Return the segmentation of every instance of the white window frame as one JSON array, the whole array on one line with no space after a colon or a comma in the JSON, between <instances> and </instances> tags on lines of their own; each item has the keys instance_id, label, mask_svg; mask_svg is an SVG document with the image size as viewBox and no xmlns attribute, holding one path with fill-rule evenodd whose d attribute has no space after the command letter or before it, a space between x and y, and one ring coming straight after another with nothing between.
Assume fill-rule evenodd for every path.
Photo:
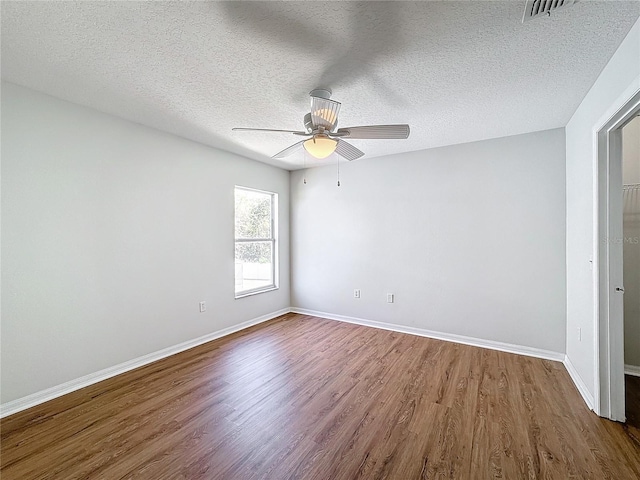
<instances>
[{"instance_id":1,"label":"white window frame","mask_svg":"<svg viewBox=\"0 0 640 480\"><path fill-rule=\"evenodd\" d=\"M270 242L272 245L272 277L273 281L270 285L236 292L235 289L235 268L234 271L234 290L235 298L237 299L266 292L275 290L279 288L278 247L278 194L274 192L247 187L239 185L234 185L234 250L233 257L235 263L235 248L238 243L265 242ZM271 198L271 238L235 238L235 220L236 216L235 207L235 194L237 190L242 190L269 195Z\"/></svg>"}]
</instances>

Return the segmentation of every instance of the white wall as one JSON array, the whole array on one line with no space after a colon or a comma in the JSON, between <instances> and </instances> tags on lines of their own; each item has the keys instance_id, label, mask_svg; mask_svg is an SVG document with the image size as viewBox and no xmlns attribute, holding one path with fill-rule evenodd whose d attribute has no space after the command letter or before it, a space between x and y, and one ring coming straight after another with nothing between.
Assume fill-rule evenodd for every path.
<instances>
[{"instance_id":1,"label":"white wall","mask_svg":"<svg viewBox=\"0 0 640 480\"><path fill-rule=\"evenodd\" d=\"M532 347L562 353L565 347L565 141L563 128L547 131L352 162L341 166L341 187L336 186L336 166L330 166L291 173L291 225L292 303L295 307L459 335ZM395 293L396 303L386 304L387 292ZM361 288L362 298L353 299L353 289Z\"/></svg>"},{"instance_id":2,"label":"white wall","mask_svg":"<svg viewBox=\"0 0 640 480\"><path fill-rule=\"evenodd\" d=\"M289 306L289 176L288 172L10 84L2 83L2 404L99 370L213 332ZM279 193L281 271L280 290L234 300L233 191L234 183ZM207 301L208 311L198 314L198 301Z\"/></svg>"},{"instance_id":3,"label":"white wall","mask_svg":"<svg viewBox=\"0 0 640 480\"><path fill-rule=\"evenodd\" d=\"M567 355L589 392L593 395L595 391L594 369L597 360L594 345L595 331L597 327L594 309L594 273L590 261L595 253L594 232L594 159L595 129L600 127L606 116L622 106L622 95L636 85L640 86L640 19L634 26L598 78L566 126L567 199ZM582 333L581 341L578 336L578 327Z\"/></svg>"},{"instance_id":4,"label":"white wall","mask_svg":"<svg viewBox=\"0 0 640 480\"><path fill-rule=\"evenodd\" d=\"M623 235L624 241L623 248L624 262L623 266L625 295L624 296L624 334L625 364L640 367L640 189L623 191ZM623 184L640 184L640 115L636 117L622 129L623 143Z\"/></svg>"}]
</instances>

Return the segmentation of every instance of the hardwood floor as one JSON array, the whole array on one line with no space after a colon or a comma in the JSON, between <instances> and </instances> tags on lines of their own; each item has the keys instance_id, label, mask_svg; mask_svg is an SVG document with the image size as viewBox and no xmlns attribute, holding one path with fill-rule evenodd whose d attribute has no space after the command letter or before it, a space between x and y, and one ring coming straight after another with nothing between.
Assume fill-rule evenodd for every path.
<instances>
[{"instance_id":1,"label":"hardwood floor","mask_svg":"<svg viewBox=\"0 0 640 480\"><path fill-rule=\"evenodd\" d=\"M439 478L474 479L631 479L640 478L640 434L637 428L600 419L586 408L562 364L553 362L295 314L290 314L182 353L21 412L1 421L0 477L4 480L16 479L129 478L152 479L416 479Z\"/></svg>"}]
</instances>

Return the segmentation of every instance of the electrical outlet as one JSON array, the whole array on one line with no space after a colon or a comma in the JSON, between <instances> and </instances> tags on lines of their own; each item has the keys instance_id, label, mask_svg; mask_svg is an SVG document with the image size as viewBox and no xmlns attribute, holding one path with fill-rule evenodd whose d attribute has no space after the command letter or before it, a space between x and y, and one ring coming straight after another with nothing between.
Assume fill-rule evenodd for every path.
<instances>
[{"instance_id":1,"label":"electrical outlet","mask_svg":"<svg viewBox=\"0 0 640 480\"><path fill-rule=\"evenodd\" d=\"M394 294L390 293L388 293L387 296L387 303L394 303Z\"/></svg>"},{"instance_id":2,"label":"electrical outlet","mask_svg":"<svg viewBox=\"0 0 640 480\"><path fill-rule=\"evenodd\" d=\"M361 298L361 293L360 289L354 289L354 298Z\"/></svg>"},{"instance_id":3,"label":"electrical outlet","mask_svg":"<svg viewBox=\"0 0 640 480\"><path fill-rule=\"evenodd\" d=\"M205 301L201 301L200 303L199 301L199 309L200 313L205 312L206 310L206 303Z\"/></svg>"}]
</instances>

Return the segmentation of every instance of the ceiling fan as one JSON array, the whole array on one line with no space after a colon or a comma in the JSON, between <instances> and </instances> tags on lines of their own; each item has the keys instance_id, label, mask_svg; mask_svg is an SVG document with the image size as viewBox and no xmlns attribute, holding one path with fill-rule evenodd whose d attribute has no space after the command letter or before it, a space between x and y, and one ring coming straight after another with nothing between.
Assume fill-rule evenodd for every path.
<instances>
[{"instance_id":1,"label":"ceiling fan","mask_svg":"<svg viewBox=\"0 0 640 480\"><path fill-rule=\"evenodd\" d=\"M298 151L302 148L314 157L320 159L325 158L334 152L350 161L360 158L365 154L354 146L344 140L348 138L355 139L407 139L411 131L408 124L385 125L372 125L340 128L336 130L341 103L330 99L331 91L324 89L316 89L310 92L311 102L311 111L304 116L305 131L285 130L254 128L233 128L234 131L259 131L288 133L309 138L296 143L275 154L272 158L280 159L288 156Z\"/></svg>"}]
</instances>

